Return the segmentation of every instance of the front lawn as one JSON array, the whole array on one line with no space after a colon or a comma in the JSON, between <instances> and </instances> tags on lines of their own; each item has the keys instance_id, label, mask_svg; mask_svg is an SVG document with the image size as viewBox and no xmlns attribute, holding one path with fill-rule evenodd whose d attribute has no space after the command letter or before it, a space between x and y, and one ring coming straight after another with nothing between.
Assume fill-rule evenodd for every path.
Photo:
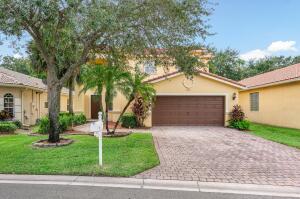
<instances>
[{"instance_id":1,"label":"front lawn","mask_svg":"<svg viewBox=\"0 0 300 199\"><path fill-rule=\"evenodd\" d=\"M76 141L69 146L43 149L33 148L31 144L35 141L47 138L44 136L10 135L0 136L0 173L35 174L56 174L79 175L96 175L119 176L131 176L153 167L159 164L159 160L155 150L151 134L132 134L126 137L112 138L103 138L103 160L104 166L100 169L98 165L98 140L96 137L83 135L65 136Z\"/></svg>"},{"instance_id":2,"label":"front lawn","mask_svg":"<svg viewBox=\"0 0 300 199\"><path fill-rule=\"evenodd\" d=\"M276 142L290 146L295 147L300 149L300 130L298 129L294 129L281 127L277 127L268 125L261 124L251 123L250 128L251 133L252 133L257 136Z\"/></svg>"}]
</instances>

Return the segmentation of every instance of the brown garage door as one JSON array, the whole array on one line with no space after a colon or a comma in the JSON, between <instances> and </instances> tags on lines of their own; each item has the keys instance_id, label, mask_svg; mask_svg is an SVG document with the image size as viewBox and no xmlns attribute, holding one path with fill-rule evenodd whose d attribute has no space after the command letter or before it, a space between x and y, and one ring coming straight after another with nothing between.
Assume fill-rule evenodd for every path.
<instances>
[{"instance_id":1,"label":"brown garage door","mask_svg":"<svg viewBox=\"0 0 300 199\"><path fill-rule=\"evenodd\" d=\"M189 125L220 126L224 125L224 96L158 96L156 99L155 105L152 111L152 120L153 126L159 126L176 125L180 126Z\"/></svg>"}]
</instances>

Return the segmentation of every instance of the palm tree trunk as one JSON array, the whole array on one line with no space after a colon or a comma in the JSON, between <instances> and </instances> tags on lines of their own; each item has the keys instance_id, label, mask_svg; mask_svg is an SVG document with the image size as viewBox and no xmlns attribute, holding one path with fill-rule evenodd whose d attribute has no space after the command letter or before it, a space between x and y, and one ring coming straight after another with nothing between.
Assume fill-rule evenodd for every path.
<instances>
[{"instance_id":1,"label":"palm tree trunk","mask_svg":"<svg viewBox=\"0 0 300 199\"><path fill-rule=\"evenodd\" d=\"M127 103L125 107L123 109L121 113L118 118L117 122L116 122L112 131L112 134L114 134L117 127L120 122L121 118L124 114L131 103L134 99L135 98L130 98L130 99Z\"/></svg>"},{"instance_id":2,"label":"palm tree trunk","mask_svg":"<svg viewBox=\"0 0 300 199\"><path fill-rule=\"evenodd\" d=\"M107 134L111 134L110 130L109 129L109 123L108 118L109 120L108 115L108 106L107 105L109 104L106 103L105 113L105 117L106 125Z\"/></svg>"}]
</instances>

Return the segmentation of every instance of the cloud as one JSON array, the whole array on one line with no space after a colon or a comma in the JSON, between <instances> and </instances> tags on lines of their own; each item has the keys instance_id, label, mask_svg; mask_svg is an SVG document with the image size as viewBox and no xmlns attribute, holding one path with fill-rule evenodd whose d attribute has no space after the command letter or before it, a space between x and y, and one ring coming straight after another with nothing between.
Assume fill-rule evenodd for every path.
<instances>
[{"instance_id":1,"label":"cloud","mask_svg":"<svg viewBox=\"0 0 300 199\"><path fill-rule=\"evenodd\" d=\"M15 58L22 58L23 57L20 53L16 53L12 56Z\"/></svg>"},{"instance_id":2,"label":"cloud","mask_svg":"<svg viewBox=\"0 0 300 199\"><path fill-rule=\"evenodd\" d=\"M252 60L256 60L260 59L265 58L265 57L270 55L269 53L265 51L260 49L256 49L240 55L240 58L246 61Z\"/></svg>"},{"instance_id":3,"label":"cloud","mask_svg":"<svg viewBox=\"0 0 300 199\"><path fill-rule=\"evenodd\" d=\"M296 42L294 41L274 41L276 42L272 42L268 47L267 50L270 52L289 51L297 51L297 48L295 46Z\"/></svg>"},{"instance_id":4,"label":"cloud","mask_svg":"<svg viewBox=\"0 0 300 199\"><path fill-rule=\"evenodd\" d=\"M264 58L268 56L271 56L279 52L296 51L298 51L299 50L295 47L296 43L295 41L274 41L266 48L268 49L257 49L244 53L240 55L240 58L246 61L252 60L256 60Z\"/></svg>"}]
</instances>

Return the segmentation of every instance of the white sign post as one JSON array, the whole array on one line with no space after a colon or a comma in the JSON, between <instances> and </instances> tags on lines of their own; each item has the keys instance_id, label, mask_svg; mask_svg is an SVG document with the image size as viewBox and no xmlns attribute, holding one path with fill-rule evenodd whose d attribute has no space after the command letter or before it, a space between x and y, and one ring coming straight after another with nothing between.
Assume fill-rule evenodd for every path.
<instances>
[{"instance_id":1,"label":"white sign post","mask_svg":"<svg viewBox=\"0 0 300 199\"><path fill-rule=\"evenodd\" d=\"M98 133L99 145L99 165L101 166L103 165L102 156L102 133L103 127L102 116L102 112L100 112L99 111L98 116L99 121L97 122L91 123L90 130L92 132L94 132L94 135L97 136L97 131Z\"/></svg>"}]
</instances>

